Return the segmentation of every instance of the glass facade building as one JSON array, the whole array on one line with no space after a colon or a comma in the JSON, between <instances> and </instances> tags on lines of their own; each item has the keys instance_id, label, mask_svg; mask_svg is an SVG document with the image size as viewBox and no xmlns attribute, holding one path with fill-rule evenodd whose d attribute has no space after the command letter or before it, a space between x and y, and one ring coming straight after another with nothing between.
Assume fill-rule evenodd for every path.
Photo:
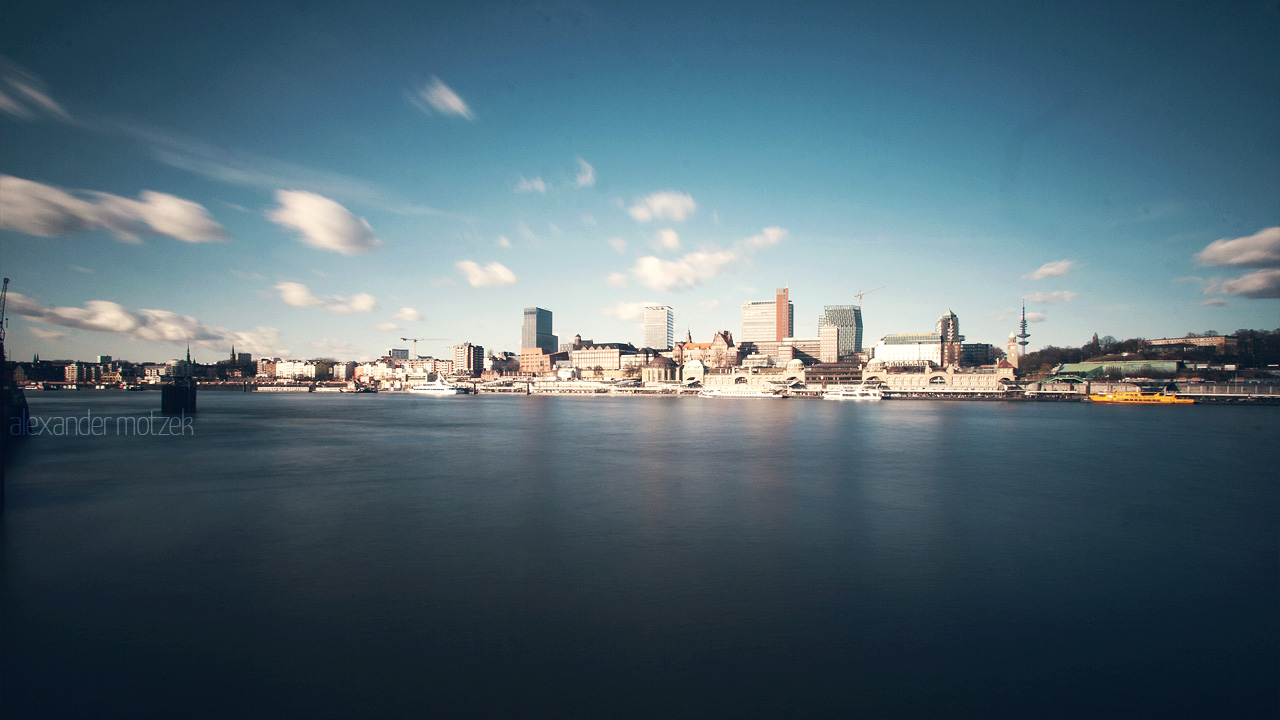
<instances>
[{"instance_id":1,"label":"glass facade building","mask_svg":"<svg viewBox=\"0 0 1280 720\"><path fill-rule=\"evenodd\" d=\"M525 307L523 313L522 340L522 349L529 349L538 348L549 354L557 352L558 347L558 337L553 334L552 323L552 311L535 307Z\"/></svg>"},{"instance_id":2,"label":"glass facade building","mask_svg":"<svg viewBox=\"0 0 1280 720\"><path fill-rule=\"evenodd\" d=\"M832 327L837 328L837 356L842 359L862 351L863 341L863 326L860 306L854 305L836 305L834 306L824 306L824 313L819 317L818 324L821 336L821 329L825 327Z\"/></svg>"}]
</instances>

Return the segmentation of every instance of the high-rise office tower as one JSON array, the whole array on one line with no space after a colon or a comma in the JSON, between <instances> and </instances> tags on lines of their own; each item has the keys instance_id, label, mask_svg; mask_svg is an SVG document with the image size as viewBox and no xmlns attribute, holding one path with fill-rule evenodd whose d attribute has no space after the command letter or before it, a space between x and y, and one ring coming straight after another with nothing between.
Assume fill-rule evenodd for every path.
<instances>
[{"instance_id":1,"label":"high-rise office tower","mask_svg":"<svg viewBox=\"0 0 1280 720\"><path fill-rule=\"evenodd\" d=\"M836 305L834 306L824 306L824 311L818 320L820 335L823 327L831 327L837 329L836 353L839 358L844 358L862 351L863 333L863 328L860 305Z\"/></svg>"},{"instance_id":2,"label":"high-rise office tower","mask_svg":"<svg viewBox=\"0 0 1280 720\"><path fill-rule=\"evenodd\" d=\"M794 305L789 301L789 288L778 288L774 301L756 301L744 303L741 309L741 320L742 328L739 343L776 343L787 337L793 337Z\"/></svg>"},{"instance_id":3,"label":"high-rise office tower","mask_svg":"<svg viewBox=\"0 0 1280 720\"><path fill-rule=\"evenodd\" d=\"M552 311L535 307L525 307L524 311L522 333L522 349L539 348L549 355L558 351L558 337L552 333Z\"/></svg>"},{"instance_id":4,"label":"high-rise office tower","mask_svg":"<svg viewBox=\"0 0 1280 720\"><path fill-rule=\"evenodd\" d=\"M776 341L781 341L785 338L794 337L794 308L789 299L789 287L776 288L775 305Z\"/></svg>"},{"instance_id":5,"label":"high-rise office tower","mask_svg":"<svg viewBox=\"0 0 1280 720\"><path fill-rule=\"evenodd\" d=\"M645 306L643 315L644 329L644 346L660 350L670 350L673 346L674 317L672 308L668 306Z\"/></svg>"}]
</instances>

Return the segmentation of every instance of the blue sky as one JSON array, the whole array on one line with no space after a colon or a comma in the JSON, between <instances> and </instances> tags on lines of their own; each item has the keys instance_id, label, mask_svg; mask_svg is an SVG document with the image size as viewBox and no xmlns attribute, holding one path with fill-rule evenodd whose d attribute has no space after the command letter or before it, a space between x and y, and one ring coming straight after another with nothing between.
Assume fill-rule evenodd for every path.
<instances>
[{"instance_id":1,"label":"blue sky","mask_svg":"<svg viewBox=\"0 0 1280 720\"><path fill-rule=\"evenodd\" d=\"M167 359L191 341L196 359L223 357L231 344L257 355L373 357L405 336L425 338L418 352L442 355L457 341L517 352L523 306L549 308L559 335L640 342L637 307L653 301L673 306L678 330L706 340L719 328L739 334L739 306L790 285L798 335L814 335L822 305L856 302L854 292L885 286L864 298L866 337L931 329L938 315L953 309L968 340L1003 344L1026 297L1032 346L1085 343L1091 334L1152 337L1280 324L1280 7L1273 2L1202 6L1006 3L971 9L950 3L832 8L776 4L506 5L332 4L285 11L268 4L129 3L129 8L54 2L7 8L0 44L0 269L12 279L8 344L15 357Z\"/></svg>"}]
</instances>

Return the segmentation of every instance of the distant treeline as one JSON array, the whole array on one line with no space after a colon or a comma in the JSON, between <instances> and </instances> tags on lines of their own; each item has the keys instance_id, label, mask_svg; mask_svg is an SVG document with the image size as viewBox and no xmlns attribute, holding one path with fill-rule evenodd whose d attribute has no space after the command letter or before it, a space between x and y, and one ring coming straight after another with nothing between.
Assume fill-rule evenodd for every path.
<instances>
[{"instance_id":1,"label":"distant treeline","mask_svg":"<svg viewBox=\"0 0 1280 720\"><path fill-rule=\"evenodd\" d=\"M1023 356L1018 365L1024 374L1043 373L1060 364L1082 362L1124 360L1183 360L1233 363L1242 368L1256 368L1280 363L1280 330L1260 330L1240 329L1230 334L1238 339L1238 347L1219 355L1212 347L1189 349L1150 346L1143 337L1118 340L1111 336L1096 337L1079 347L1060 347L1049 345ZM1191 333L1186 337L1210 337L1222 334L1214 331Z\"/></svg>"}]
</instances>

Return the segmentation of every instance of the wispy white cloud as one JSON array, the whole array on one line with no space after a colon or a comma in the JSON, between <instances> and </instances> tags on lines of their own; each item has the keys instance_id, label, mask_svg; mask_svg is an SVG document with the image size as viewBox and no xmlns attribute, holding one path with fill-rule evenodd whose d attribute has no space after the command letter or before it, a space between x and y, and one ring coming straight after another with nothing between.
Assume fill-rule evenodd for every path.
<instances>
[{"instance_id":1,"label":"wispy white cloud","mask_svg":"<svg viewBox=\"0 0 1280 720\"><path fill-rule=\"evenodd\" d=\"M1220 239L1210 244L1195 256L1199 262L1206 265L1252 267L1280 267L1280 226L1263 229L1250 236Z\"/></svg>"},{"instance_id":2,"label":"wispy white cloud","mask_svg":"<svg viewBox=\"0 0 1280 720\"><path fill-rule=\"evenodd\" d=\"M382 323L377 323L371 326L372 329L382 332L388 332L401 329L396 323L390 322L384 322Z\"/></svg>"},{"instance_id":3,"label":"wispy white cloud","mask_svg":"<svg viewBox=\"0 0 1280 720\"><path fill-rule=\"evenodd\" d=\"M1211 283L1205 290L1206 293L1217 293L1233 295L1254 299L1271 299L1280 298L1280 268L1269 268L1256 271L1240 277Z\"/></svg>"},{"instance_id":4,"label":"wispy white cloud","mask_svg":"<svg viewBox=\"0 0 1280 720\"><path fill-rule=\"evenodd\" d=\"M584 214L580 216L581 223L587 227L595 227L598 223L594 215L588 214Z\"/></svg>"},{"instance_id":5,"label":"wispy white cloud","mask_svg":"<svg viewBox=\"0 0 1280 720\"><path fill-rule=\"evenodd\" d=\"M1026 302L1036 304L1054 304L1062 302L1069 302L1077 296L1077 293L1070 291L1060 291L1044 292L1035 292L1024 297Z\"/></svg>"},{"instance_id":6,"label":"wispy white cloud","mask_svg":"<svg viewBox=\"0 0 1280 720\"><path fill-rule=\"evenodd\" d=\"M577 187L591 187L595 185L596 181L595 169L588 162L581 158L577 158L577 162L579 166L579 171L576 176L575 180Z\"/></svg>"},{"instance_id":7,"label":"wispy white cloud","mask_svg":"<svg viewBox=\"0 0 1280 720\"><path fill-rule=\"evenodd\" d=\"M516 193L528 193L535 192L546 195L546 185L540 176L529 179L521 176L514 189Z\"/></svg>"},{"instance_id":8,"label":"wispy white cloud","mask_svg":"<svg viewBox=\"0 0 1280 720\"><path fill-rule=\"evenodd\" d=\"M359 293L350 297L334 296L324 299L315 296L305 284L294 282L281 282L273 287L278 293L282 302L295 307L322 307L327 311L339 314L365 313L377 310L379 305L375 297L367 293Z\"/></svg>"},{"instance_id":9,"label":"wispy white cloud","mask_svg":"<svg viewBox=\"0 0 1280 720\"><path fill-rule=\"evenodd\" d=\"M609 286L617 288L624 287L628 284L628 279L625 273L615 272L609 274L606 278L606 282Z\"/></svg>"},{"instance_id":10,"label":"wispy white cloud","mask_svg":"<svg viewBox=\"0 0 1280 720\"><path fill-rule=\"evenodd\" d=\"M1028 323L1037 323L1044 322L1047 318L1046 313L1036 312L1026 312L1026 319Z\"/></svg>"},{"instance_id":11,"label":"wispy white cloud","mask_svg":"<svg viewBox=\"0 0 1280 720\"><path fill-rule=\"evenodd\" d=\"M43 81L39 76L11 62L0 58L0 112L25 120L46 119L53 119L66 122L73 122L71 116L52 98Z\"/></svg>"},{"instance_id":12,"label":"wispy white cloud","mask_svg":"<svg viewBox=\"0 0 1280 720\"><path fill-rule=\"evenodd\" d=\"M653 301L635 302L628 302L620 301L613 306L601 309L602 314L624 322L633 323L640 323L643 321L644 307L659 304Z\"/></svg>"},{"instance_id":13,"label":"wispy white cloud","mask_svg":"<svg viewBox=\"0 0 1280 720\"><path fill-rule=\"evenodd\" d=\"M1023 277L1028 279L1037 280L1052 277L1058 277L1067 275L1071 270L1074 264L1074 260L1068 260L1064 259L1045 263L1035 271Z\"/></svg>"},{"instance_id":14,"label":"wispy white cloud","mask_svg":"<svg viewBox=\"0 0 1280 720\"><path fill-rule=\"evenodd\" d=\"M496 245L503 248L509 248L512 246L510 241L507 237L503 236L499 236L496 242Z\"/></svg>"},{"instance_id":15,"label":"wispy white cloud","mask_svg":"<svg viewBox=\"0 0 1280 720\"><path fill-rule=\"evenodd\" d=\"M658 231L655 237L655 243L657 247L666 250L679 250L681 247L679 236L674 229L669 228Z\"/></svg>"},{"instance_id":16,"label":"wispy white cloud","mask_svg":"<svg viewBox=\"0 0 1280 720\"><path fill-rule=\"evenodd\" d=\"M517 224L517 232L525 239L535 244L541 245L542 241L541 238L530 229L527 224L522 221Z\"/></svg>"},{"instance_id":17,"label":"wispy white cloud","mask_svg":"<svg viewBox=\"0 0 1280 720\"><path fill-rule=\"evenodd\" d=\"M1221 298L1211 298L1198 303L1200 306L1215 307L1226 306L1230 304L1228 300Z\"/></svg>"},{"instance_id":18,"label":"wispy white cloud","mask_svg":"<svg viewBox=\"0 0 1280 720\"><path fill-rule=\"evenodd\" d=\"M391 188L357 178L266 156L218 146L152 128L135 125L118 124L109 127L106 131L123 134L143 144L156 160L167 165L226 183L274 190L285 187L308 191L343 201L404 215L422 215L448 217L461 217L457 214L412 202Z\"/></svg>"},{"instance_id":19,"label":"wispy white cloud","mask_svg":"<svg viewBox=\"0 0 1280 720\"><path fill-rule=\"evenodd\" d=\"M311 192L278 190L275 195L279 206L267 213L268 219L282 226L296 230L300 233L299 240L309 246L346 255L368 254L382 245L364 218L357 217L340 204L328 198Z\"/></svg>"},{"instance_id":20,"label":"wispy white cloud","mask_svg":"<svg viewBox=\"0 0 1280 720\"><path fill-rule=\"evenodd\" d=\"M122 242L138 243L142 235L164 236L190 243L223 242L227 237L225 230L211 218L203 206L176 196L144 190L136 200L101 192L81 191L83 198L51 186L7 175L0 175L0 228L46 237L65 235L79 231L105 229Z\"/></svg>"},{"instance_id":21,"label":"wispy white cloud","mask_svg":"<svg viewBox=\"0 0 1280 720\"><path fill-rule=\"evenodd\" d=\"M289 305L297 307L312 307L324 305L324 301L314 295L305 284L294 282L282 282L273 287L278 292L282 301Z\"/></svg>"},{"instance_id":22,"label":"wispy white cloud","mask_svg":"<svg viewBox=\"0 0 1280 720\"><path fill-rule=\"evenodd\" d=\"M483 266L473 261L468 260L457 263L456 267L460 270L469 284L474 287L500 286L513 284L517 282L517 277L512 271L500 263L496 262L491 262Z\"/></svg>"},{"instance_id":23,"label":"wispy white cloud","mask_svg":"<svg viewBox=\"0 0 1280 720\"><path fill-rule=\"evenodd\" d=\"M420 110L429 115L434 112L444 115L461 117L470 120L475 120L475 114L461 97L437 77L433 77L431 82L409 93L409 101Z\"/></svg>"},{"instance_id":24,"label":"wispy white cloud","mask_svg":"<svg viewBox=\"0 0 1280 720\"><path fill-rule=\"evenodd\" d=\"M60 340L68 336L66 333L60 331L47 329L36 326L32 326L28 328L32 334L39 338L47 340Z\"/></svg>"},{"instance_id":25,"label":"wispy white cloud","mask_svg":"<svg viewBox=\"0 0 1280 720\"><path fill-rule=\"evenodd\" d=\"M151 309L132 310L114 302L102 300L89 300L81 307L44 307L34 300L19 293L9 293L9 307L15 314L50 325L97 332L115 333L132 340L174 344L188 343L223 350L233 344L239 349L259 355L289 355L289 350L280 346L279 331L274 328L260 326L254 331L233 332L221 327L210 327L192 317L165 310Z\"/></svg>"},{"instance_id":26,"label":"wispy white cloud","mask_svg":"<svg viewBox=\"0 0 1280 720\"><path fill-rule=\"evenodd\" d=\"M627 246L627 242L624 238L618 237L613 237L607 241L614 250L619 253L625 253Z\"/></svg>"},{"instance_id":27,"label":"wispy white cloud","mask_svg":"<svg viewBox=\"0 0 1280 720\"><path fill-rule=\"evenodd\" d=\"M680 291L695 287L705 282L731 266L747 262L759 249L777 244L788 234L785 229L778 227L767 227L758 234L737 242L730 249L722 249L712 246L670 260L649 256L638 259L631 270L631 275L639 282L649 288L664 291Z\"/></svg>"},{"instance_id":28,"label":"wispy white cloud","mask_svg":"<svg viewBox=\"0 0 1280 720\"><path fill-rule=\"evenodd\" d=\"M411 307L405 306L407 307L402 307L392 316L406 322L416 322L422 320L422 316L419 311Z\"/></svg>"},{"instance_id":29,"label":"wispy white cloud","mask_svg":"<svg viewBox=\"0 0 1280 720\"><path fill-rule=\"evenodd\" d=\"M697 205L690 195L669 190L654 193L637 199L626 211L638 222L647 222L657 219L668 219L678 222L683 221L695 212Z\"/></svg>"},{"instance_id":30,"label":"wispy white cloud","mask_svg":"<svg viewBox=\"0 0 1280 720\"><path fill-rule=\"evenodd\" d=\"M69 266L71 270L82 273L87 274L92 274L96 271L90 268L76 265L71 265L73 266Z\"/></svg>"}]
</instances>

